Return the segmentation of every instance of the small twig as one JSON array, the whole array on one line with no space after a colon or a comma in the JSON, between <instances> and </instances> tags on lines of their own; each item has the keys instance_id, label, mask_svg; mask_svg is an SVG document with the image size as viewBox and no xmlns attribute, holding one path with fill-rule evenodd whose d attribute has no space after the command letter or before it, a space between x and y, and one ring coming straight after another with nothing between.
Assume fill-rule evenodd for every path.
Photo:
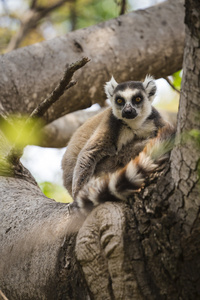
<instances>
[{"instance_id":1,"label":"small twig","mask_svg":"<svg viewBox=\"0 0 200 300\"><path fill-rule=\"evenodd\" d=\"M125 14L126 8L126 0L121 0L121 4L120 15L121 15Z\"/></svg>"},{"instance_id":2,"label":"small twig","mask_svg":"<svg viewBox=\"0 0 200 300\"><path fill-rule=\"evenodd\" d=\"M120 6L120 11L119 15L123 15L125 13L126 9L126 3L127 5L126 0L114 0L117 5Z\"/></svg>"},{"instance_id":3,"label":"small twig","mask_svg":"<svg viewBox=\"0 0 200 300\"><path fill-rule=\"evenodd\" d=\"M76 71L82 67L87 63L90 61L87 57L83 57L82 59L70 65L66 70L63 77L52 93L51 92L50 96L37 106L31 114L29 118L35 118L42 117L46 111L50 108L50 106L54 103L62 96L65 91L71 87L76 84L76 82L71 80L74 73Z\"/></svg>"},{"instance_id":4,"label":"small twig","mask_svg":"<svg viewBox=\"0 0 200 300\"><path fill-rule=\"evenodd\" d=\"M0 300L8 300L8 299L0 289Z\"/></svg>"},{"instance_id":5,"label":"small twig","mask_svg":"<svg viewBox=\"0 0 200 300\"><path fill-rule=\"evenodd\" d=\"M179 90L176 88L168 77L164 77L164 78L173 89L180 94L180 90Z\"/></svg>"}]
</instances>

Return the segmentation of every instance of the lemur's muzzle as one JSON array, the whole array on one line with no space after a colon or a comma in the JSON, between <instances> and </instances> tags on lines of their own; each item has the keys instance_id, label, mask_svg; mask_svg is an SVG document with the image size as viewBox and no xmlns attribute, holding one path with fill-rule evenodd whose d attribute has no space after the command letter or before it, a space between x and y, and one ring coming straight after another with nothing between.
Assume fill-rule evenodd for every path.
<instances>
[{"instance_id":1,"label":"lemur's muzzle","mask_svg":"<svg viewBox=\"0 0 200 300\"><path fill-rule=\"evenodd\" d=\"M125 105L125 106L122 111L122 117L125 118L129 119L133 119L138 115L135 109L129 104Z\"/></svg>"}]
</instances>

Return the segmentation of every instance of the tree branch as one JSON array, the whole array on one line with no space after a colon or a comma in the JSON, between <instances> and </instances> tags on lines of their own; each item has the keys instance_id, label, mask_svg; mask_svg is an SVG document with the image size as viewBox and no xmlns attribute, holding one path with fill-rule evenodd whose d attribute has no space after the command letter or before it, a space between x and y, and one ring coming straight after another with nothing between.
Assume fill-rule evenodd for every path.
<instances>
[{"instance_id":1,"label":"tree branch","mask_svg":"<svg viewBox=\"0 0 200 300\"><path fill-rule=\"evenodd\" d=\"M164 78L173 89L180 94L180 90L177 89L172 82L168 77L164 77Z\"/></svg>"}]
</instances>

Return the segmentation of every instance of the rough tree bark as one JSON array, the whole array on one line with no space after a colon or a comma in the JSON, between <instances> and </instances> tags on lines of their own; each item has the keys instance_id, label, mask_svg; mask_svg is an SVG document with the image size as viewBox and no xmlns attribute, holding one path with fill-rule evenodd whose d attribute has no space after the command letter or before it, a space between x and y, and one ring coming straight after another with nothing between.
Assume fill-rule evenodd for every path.
<instances>
[{"instance_id":1,"label":"rough tree bark","mask_svg":"<svg viewBox=\"0 0 200 300\"><path fill-rule=\"evenodd\" d=\"M40 103L55 86L60 79L61 74L64 70L64 66L78 60L83 56L89 57L92 62L82 71L77 72L76 78L78 82L77 86L72 88L67 94L64 94L60 101L53 106L45 116L46 123L48 123L70 112L85 108L96 102L103 104L105 99L103 88L104 83L114 74L118 81L123 81L133 79L142 79L148 72L157 78L169 75L176 71L182 67L182 61L184 37L184 31L183 20L184 14L182 1L169 1L163 3L145 10L136 11L106 22L70 33L65 36L60 37L41 43L13 51L0 57L0 80L1 102L5 110L9 113L30 113L38 103Z\"/></svg>"},{"instance_id":2,"label":"rough tree bark","mask_svg":"<svg viewBox=\"0 0 200 300\"><path fill-rule=\"evenodd\" d=\"M171 155L171 160L161 174L156 174L145 188L126 203L107 203L94 209L85 221L71 205L56 203L42 195L34 181L26 170L18 168L15 178L1 177L0 182L0 217L1 221L0 236L0 286L9 299L89 299L164 299L200 299L199 285L200 281L200 232L199 211L200 203L197 167L199 161L200 151L195 145L195 141L188 138L182 143L178 143ZM200 119L196 114L200 109L199 99L200 95L200 2L193 0L186 0L186 43L184 59L184 73L178 121L178 134L187 133L193 128L200 129Z\"/></svg>"}]
</instances>

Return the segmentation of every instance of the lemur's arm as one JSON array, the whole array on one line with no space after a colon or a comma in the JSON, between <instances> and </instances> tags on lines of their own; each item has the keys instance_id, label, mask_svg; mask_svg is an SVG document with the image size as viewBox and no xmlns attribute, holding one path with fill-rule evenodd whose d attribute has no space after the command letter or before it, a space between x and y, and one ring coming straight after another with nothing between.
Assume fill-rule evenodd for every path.
<instances>
[{"instance_id":1,"label":"lemur's arm","mask_svg":"<svg viewBox=\"0 0 200 300\"><path fill-rule=\"evenodd\" d=\"M106 156L111 156L115 154L116 153L116 149L111 139L108 135L108 132L104 132L100 130L98 131L100 132L96 132L93 135L89 140L84 147L80 152L78 156L75 168L74 167L72 186L72 194L74 198L76 196L78 191L86 184L93 175L97 164L100 160Z\"/></svg>"}]
</instances>

